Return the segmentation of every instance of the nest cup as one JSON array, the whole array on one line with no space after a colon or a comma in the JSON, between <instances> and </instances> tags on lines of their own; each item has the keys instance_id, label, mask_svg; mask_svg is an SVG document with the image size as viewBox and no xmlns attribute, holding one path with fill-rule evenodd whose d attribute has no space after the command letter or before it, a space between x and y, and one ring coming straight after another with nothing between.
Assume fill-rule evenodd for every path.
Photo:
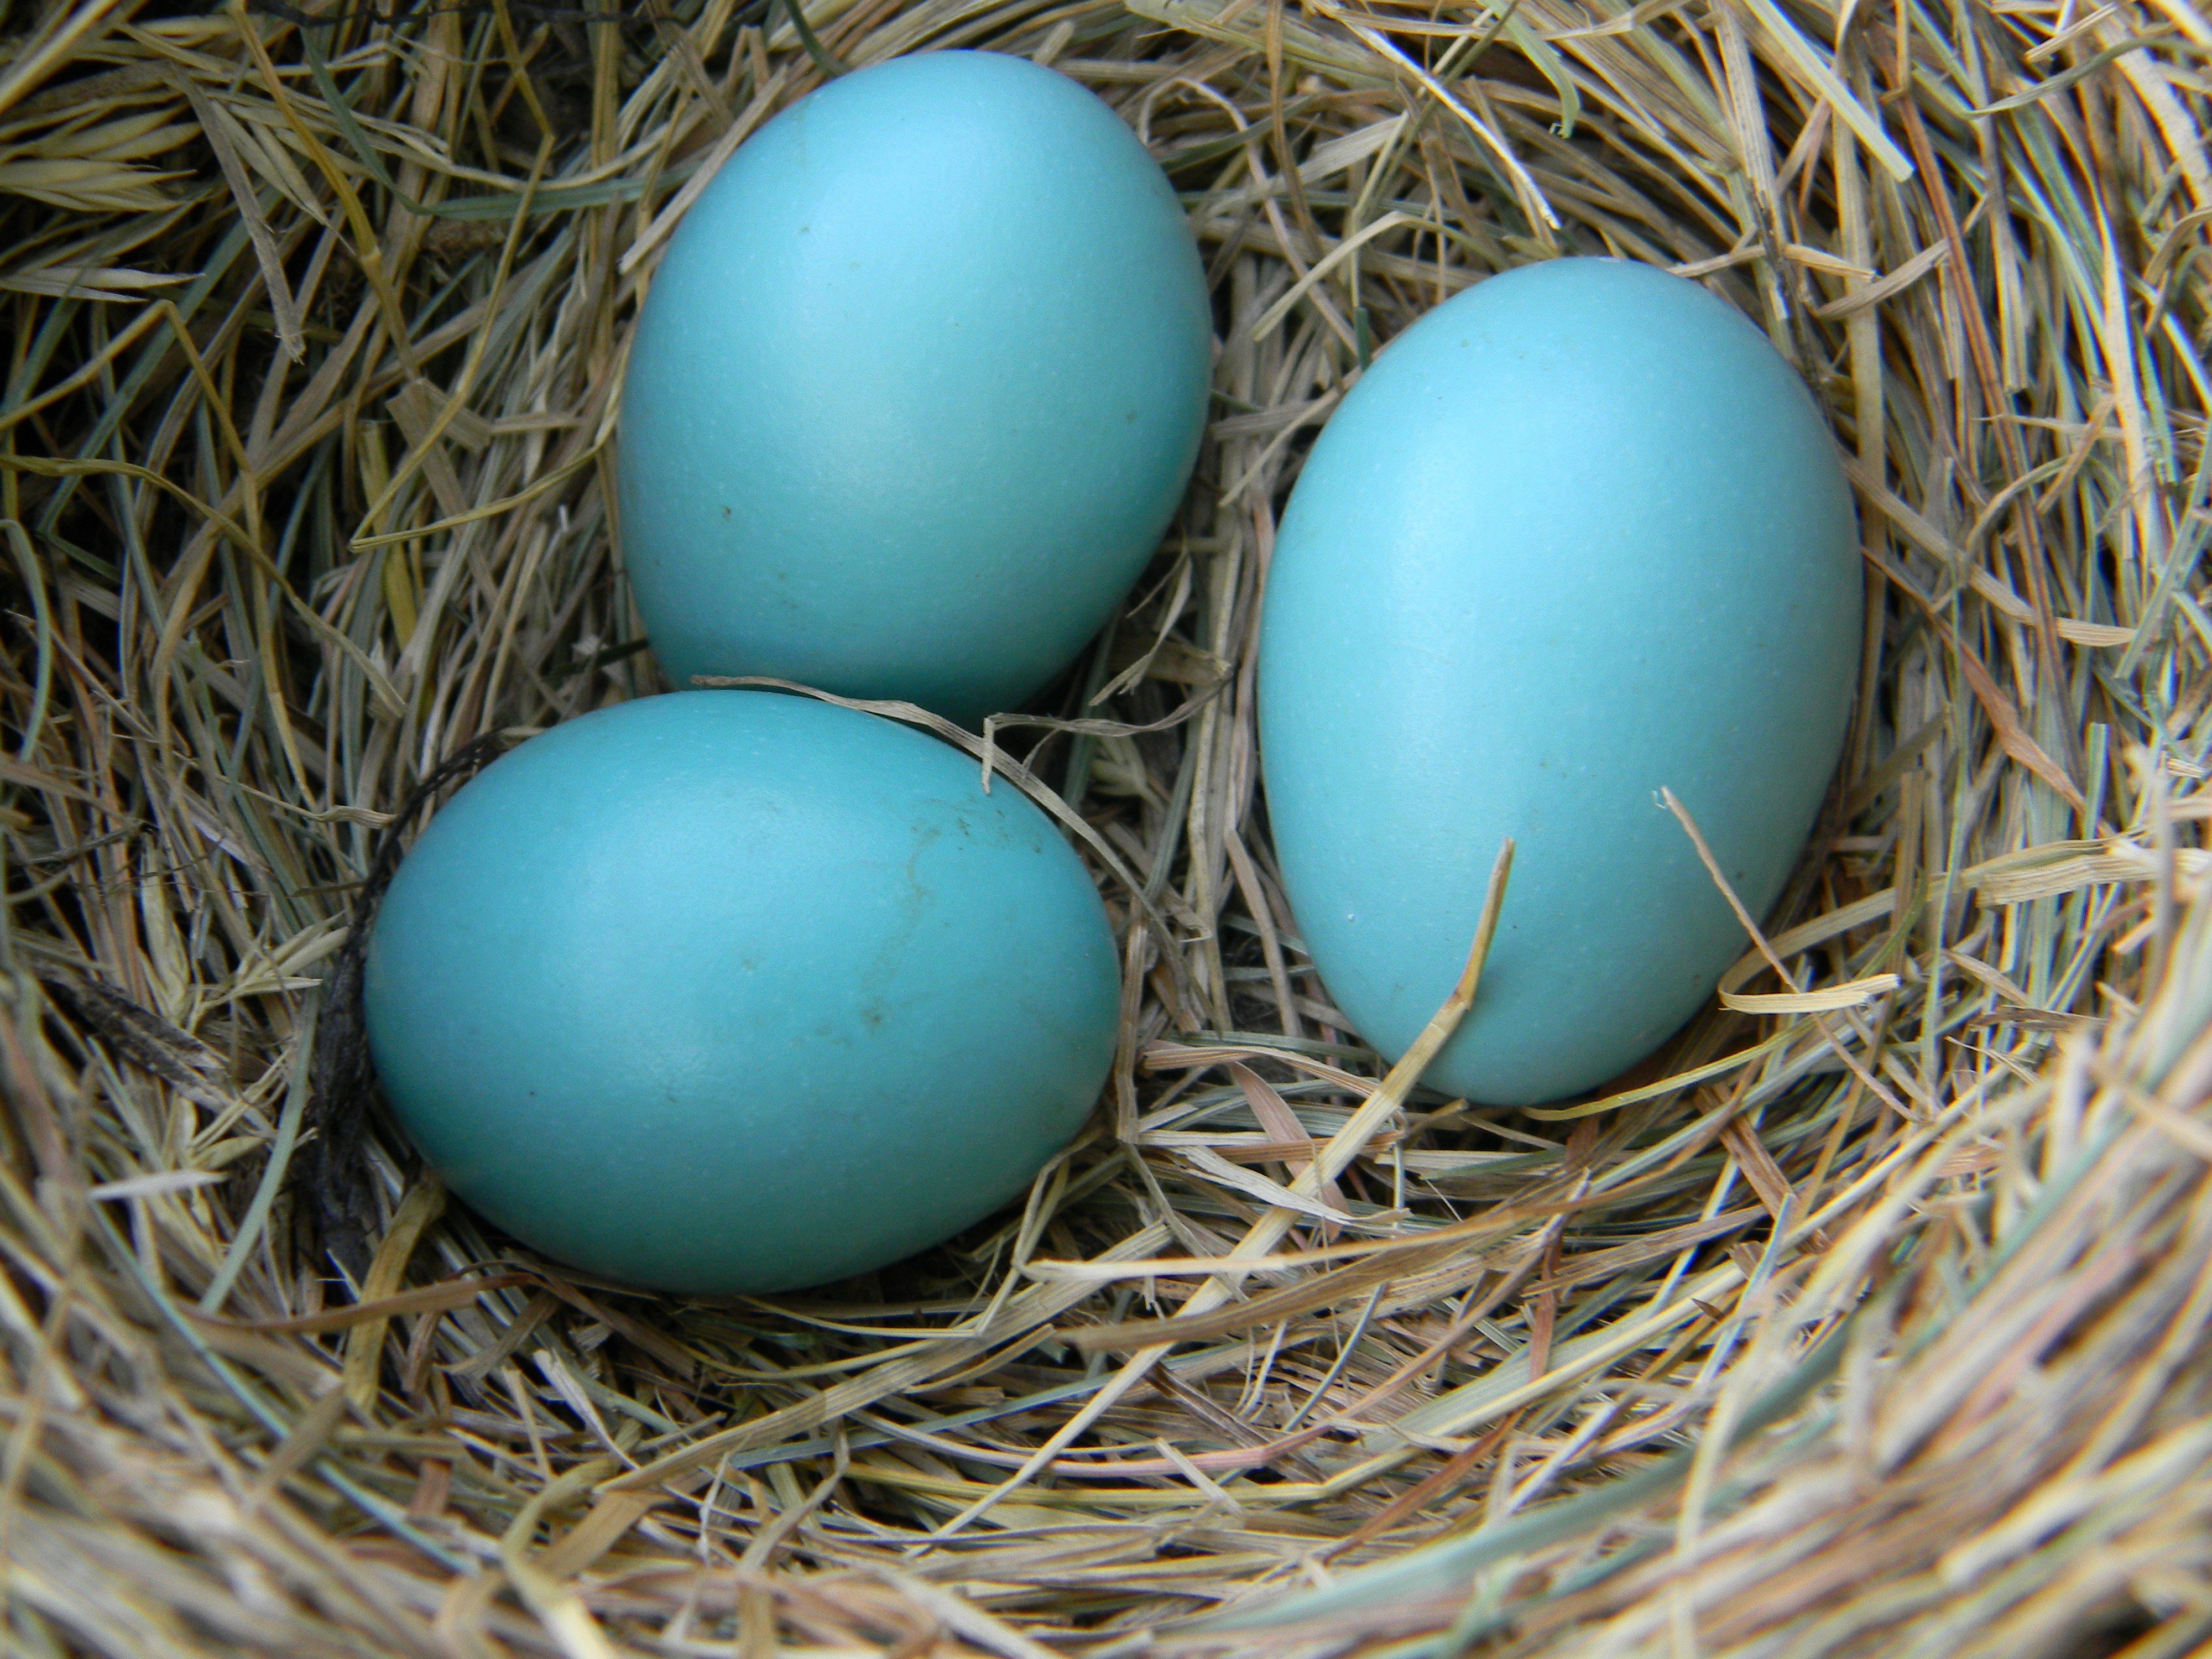
<instances>
[{"instance_id":1,"label":"nest cup","mask_svg":"<svg viewBox=\"0 0 2212 1659\"><path fill-rule=\"evenodd\" d=\"M2182 1656L2212 1638L2212 906L2203 906L2207 698L2207 20L2182 0L1832 6L1816 0L1536 0L1415 9L1327 0L702 3L163 9L66 0L10 11L0 44L0 533L8 543L0 925L0 1569L9 1650L37 1655L1431 1654ZM947 46L1030 56L1106 98L1168 167L1206 256L1218 328L1213 422L1183 512L1114 623L1060 685L988 735L1004 772L1078 814L1124 951L1121 1048L1098 1114L1018 1208L893 1270L801 1296L693 1304L579 1279L452 1206L374 1109L349 945L422 813L502 742L662 685L622 581L610 466L624 343L669 228L744 135L830 75ZM1328 1001L1279 896L1255 757L1252 639L1277 517L1311 437L1375 352L1441 300L1497 270L1563 253L1618 254L1700 279L1765 330L1828 412L1857 490L1867 565L1862 693L1840 776L1792 884L1711 1006L1636 1073L1578 1103L1508 1112L1439 1098L1389 1073ZM1318 1162L1352 1224L1275 1202ZM1267 1247L1273 1266L1209 1274L1204 1260ZM985 1013L952 1041L992 1063Z\"/></svg>"}]
</instances>

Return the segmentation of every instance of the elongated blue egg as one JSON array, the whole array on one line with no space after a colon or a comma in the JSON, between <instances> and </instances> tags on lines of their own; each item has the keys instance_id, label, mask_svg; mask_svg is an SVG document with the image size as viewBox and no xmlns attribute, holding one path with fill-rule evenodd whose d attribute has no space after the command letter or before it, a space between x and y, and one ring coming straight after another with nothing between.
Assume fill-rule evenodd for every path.
<instances>
[{"instance_id":1,"label":"elongated blue egg","mask_svg":"<svg viewBox=\"0 0 2212 1659\"><path fill-rule=\"evenodd\" d=\"M987 795L974 762L916 730L829 704L765 691L678 693L618 705L557 726L502 757L457 793L410 848L382 903L366 959L365 1008L375 1066L397 1117L453 1189L489 1219L550 1256L605 1277L662 1291L720 1295L817 1284L873 1268L939 1242L1012 1198L1080 1126L1107 1074L1119 1012L1116 955L1102 902L1079 860L1043 814L1003 780Z\"/></svg>"},{"instance_id":2,"label":"elongated blue egg","mask_svg":"<svg viewBox=\"0 0 2212 1659\"><path fill-rule=\"evenodd\" d=\"M623 549L640 611L665 672L680 686L694 673L770 674L855 696L913 700L967 723L1018 704L1073 659L1141 569L1179 503L1205 424L1212 329L1202 269L1183 210L1158 166L1114 110L1065 76L1007 55L946 51L895 59L840 77L799 100L744 144L680 222L642 307L626 374L618 465Z\"/></svg>"},{"instance_id":3,"label":"elongated blue egg","mask_svg":"<svg viewBox=\"0 0 2212 1659\"><path fill-rule=\"evenodd\" d=\"M1281 526L1263 604L1259 712L1270 820L1292 911L1327 988L1364 1036L1391 1056L1407 1047L1450 990L1474 935L1488 873L1503 836L1519 844L1499 929L1473 1011L1425 1075L1434 1086L1494 1105L1544 1103L1595 1087L1651 1051L1696 1010L1747 940L1680 826L1656 799L1670 787L1698 822L1733 886L1755 915L1772 904L1815 817L1846 730L1860 641L1861 582L1852 501L1826 424L1796 374L1748 320L1696 284L1628 261L1571 258L1495 276L1439 307L1390 344L1346 398L1309 456Z\"/></svg>"}]
</instances>

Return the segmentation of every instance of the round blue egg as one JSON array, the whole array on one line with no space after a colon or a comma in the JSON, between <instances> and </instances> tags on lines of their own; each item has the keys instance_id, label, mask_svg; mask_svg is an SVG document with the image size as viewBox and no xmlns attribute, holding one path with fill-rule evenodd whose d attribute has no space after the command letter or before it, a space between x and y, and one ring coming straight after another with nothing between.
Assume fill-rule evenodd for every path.
<instances>
[{"instance_id":1,"label":"round blue egg","mask_svg":"<svg viewBox=\"0 0 2212 1659\"><path fill-rule=\"evenodd\" d=\"M837 78L793 106L744 144L684 216L653 279L635 334L623 392L618 465L623 552L640 611L665 672L680 686L699 673L772 675L857 697L909 699L967 723L1017 705L1072 660L1140 571L1179 504L1206 421L1212 328L1202 268L1184 213L1163 172L1111 108L1065 76L1011 56L950 51L896 59Z\"/></svg>"},{"instance_id":2,"label":"round blue egg","mask_svg":"<svg viewBox=\"0 0 2212 1659\"><path fill-rule=\"evenodd\" d=\"M621 704L556 727L502 757L457 793L411 848L381 905L366 958L365 1011L378 1076L398 1120L454 1191L493 1222L550 1256L613 1279L669 1291L721 1295L813 1285L877 1267L941 1241L1014 1197L1082 1124L1108 1072L1119 1013L1116 953L1102 902L1083 866L1044 815L1003 779L986 795L975 763L915 729L818 702L771 692L685 692Z\"/></svg>"},{"instance_id":3,"label":"round blue egg","mask_svg":"<svg viewBox=\"0 0 2212 1659\"><path fill-rule=\"evenodd\" d=\"M1747 939L1657 791L1670 787L1696 818L1738 893L1755 915L1774 902L1823 799L1847 725L1860 646L1862 581L1851 498L1828 430L1799 377L1746 319L1696 284L1632 262L1574 258L1528 266L1485 281L1431 312L1381 354L1316 441L1284 517L1265 595L1258 708L1271 827L1298 928L1328 988L1363 1036L1394 1056L1409 1045L1451 988L1474 934L1488 873L1503 836L1519 843L1500 926L1474 1009L1425 1075L1433 1086L1494 1105L1538 1103L1595 1087L1646 1054L1694 1012Z\"/></svg>"}]
</instances>

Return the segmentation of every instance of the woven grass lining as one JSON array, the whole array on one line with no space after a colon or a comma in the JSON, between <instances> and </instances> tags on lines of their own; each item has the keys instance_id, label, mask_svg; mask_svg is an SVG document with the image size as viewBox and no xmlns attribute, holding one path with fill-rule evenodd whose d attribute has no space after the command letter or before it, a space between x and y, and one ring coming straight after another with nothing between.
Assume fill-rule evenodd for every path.
<instances>
[{"instance_id":1,"label":"woven grass lining","mask_svg":"<svg viewBox=\"0 0 2212 1659\"><path fill-rule=\"evenodd\" d=\"M1409 7L1273 3L649 4L612 21L538 4L167 15L131 0L14 9L0 50L0 522L9 582L0 708L0 1577L12 1650L116 1655L1474 1652L1488 1655L2183 1655L2212 1637L2206 1322L2212 1311L2212 908L2199 906L2206 757L2207 20L2181 0L1982 4L1573 0ZM583 1283L483 1232L386 1136L319 1104L313 1039L360 888L402 804L452 755L660 687L621 581L607 488L620 361L639 294L679 210L746 132L830 74L910 51L966 45L1049 61L1120 108L1185 192L1223 318L1214 420L1189 503L1120 619L1044 711L1108 726L1001 734L1142 880L1164 928L1103 873L1129 965L1122 1055L1095 1127L1012 1214L909 1265L817 1295L709 1307ZM1618 253L1697 275L1764 325L1830 410L1859 489L1869 564L1864 691L1833 807L1767 933L1791 982L1747 960L1717 1006L1637 1077L1565 1111L1499 1113L1392 1096L1310 969L1277 887L1255 765L1251 629L1277 515L1303 450L1372 349L1488 271L1564 252ZM1341 1189L1368 1223L1328 1242L1271 1199L1356 1117ZM1285 1260L1226 1298L1201 1267L1256 1231Z\"/></svg>"}]
</instances>

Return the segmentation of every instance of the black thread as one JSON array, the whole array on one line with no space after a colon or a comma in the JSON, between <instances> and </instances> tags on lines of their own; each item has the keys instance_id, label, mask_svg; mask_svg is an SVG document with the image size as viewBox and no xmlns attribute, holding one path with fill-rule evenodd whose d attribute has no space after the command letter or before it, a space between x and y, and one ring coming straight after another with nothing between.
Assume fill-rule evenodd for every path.
<instances>
[{"instance_id":1,"label":"black thread","mask_svg":"<svg viewBox=\"0 0 2212 1659\"><path fill-rule=\"evenodd\" d=\"M328 1252L358 1281L369 1263L377 1222L365 1153L366 1135L376 1080L362 1005L363 972L368 938L379 904L402 860L404 831L414 817L441 790L476 773L506 750L507 739L496 732L478 738L446 759L413 790L381 833L351 915L348 938L336 954L326 981L310 1063L310 1093L302 1127L313 1132L302 1146L294 1176L304 1201L299 1214L312 1246Z\"/></svg>"}]
</instances>

